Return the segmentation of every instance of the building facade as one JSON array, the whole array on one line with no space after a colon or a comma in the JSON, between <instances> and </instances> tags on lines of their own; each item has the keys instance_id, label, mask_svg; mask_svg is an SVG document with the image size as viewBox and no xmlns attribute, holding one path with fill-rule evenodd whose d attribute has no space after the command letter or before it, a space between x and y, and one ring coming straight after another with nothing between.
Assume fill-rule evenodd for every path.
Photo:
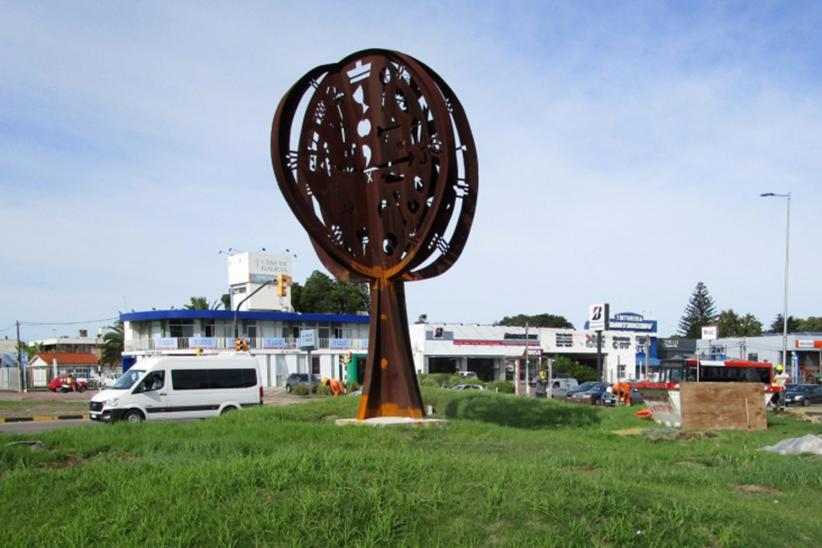
<instances>
[{"instance_id":1,"label":"building facade","mask_svg":"<svg viewBox=\"0 0 822 548\"><path fill-rule=\"evenodd\" d=\"M527 330L521 327L461 324L432 324L415 324L410 326L412 349L416 370L422 373L454 373L460 371L474 371L481 380L513 380L517 361L521 361L520 374L522 380L525 375L524 357L528 351L530 367L537 367L537 359L566 356L591 367L596 367L597 353L597 333L593 331L558 328L532 328ZM611 382L618 380L639 378L645 374L637 363L637 340L646 334L624 329L603 331L601 348L604 378Z\"/></svg>"},{"instance_id":2,"label":"building facade","mask_svg":"<svg viewBox=\"0 0 822 548\"><path fill-rule=\"evenodd\" d=\"M349 353L356 354L366 353L368 347L369 317L359 315L307 314L271 311L239 311L236 316L238 338L248 341L249 353L258 360L264 386L283 387L290 373L312 373L322 376L345 380L344 368L340 357ZM121 314L124 328L123 366L126 370L146 357L159 353L169 355L213 354L236 350L235 312L218 310L156 310ZM315 332L316 348L309 352L298 348L299 335L307 329Z\"/></svg>"}]
</instances>

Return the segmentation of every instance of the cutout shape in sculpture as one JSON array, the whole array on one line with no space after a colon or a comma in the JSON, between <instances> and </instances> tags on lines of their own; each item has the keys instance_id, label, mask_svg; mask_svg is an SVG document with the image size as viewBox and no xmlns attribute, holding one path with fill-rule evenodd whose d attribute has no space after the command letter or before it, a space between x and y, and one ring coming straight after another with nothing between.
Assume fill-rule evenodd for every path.
<instances>
[{"instance_id":1,"label":"cutout shape in sculpture","mask_svg":"<svg viewBox=\"0 0 822 548\"><path fill-rule=\"evenodd\" d=\"M278 184L291 209L306 230L320 259L337 278L349 281L369 281L371 290L369 347L358 419L380 416L424 417L424 410L412 358L403 283L443 274L458 258L468 237L478 196L477 158L471 131L461 104L446 83L427 66L407 55L393 51L372 49L355 53L335 64L319 66L305 74L281 99L274 118L271 141L272 161Z\"/></svg>"}]
</instances>

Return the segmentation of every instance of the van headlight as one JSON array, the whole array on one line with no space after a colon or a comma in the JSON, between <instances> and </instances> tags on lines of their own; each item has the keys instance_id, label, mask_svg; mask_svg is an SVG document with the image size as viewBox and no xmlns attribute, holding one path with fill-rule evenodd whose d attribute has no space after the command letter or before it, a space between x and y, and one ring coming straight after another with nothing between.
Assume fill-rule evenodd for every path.
<instances>
[{"instance_id":1,"label":"van headlight","mask_svg":"<svg viewBox=\"0 0 822 548\"><path fill-rule=\"evenodd\" d=\"M108 400L105 404L106 407L116 407L119 403L119 398L115 398Z\"/></svg>"}]
</instances>

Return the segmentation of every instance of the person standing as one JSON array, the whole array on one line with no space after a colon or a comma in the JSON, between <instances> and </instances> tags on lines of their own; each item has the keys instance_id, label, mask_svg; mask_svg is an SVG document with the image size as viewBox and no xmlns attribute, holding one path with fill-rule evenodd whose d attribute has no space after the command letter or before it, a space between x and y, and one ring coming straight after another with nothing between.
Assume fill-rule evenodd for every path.
<instances>
[{"instance_id":1,"label":"person standing","mask_svg":"<svg viewBox=\"0 0 822 548\"><path fill-rule=\"evenodd\" d=\"M789 375L785 372L782 364L777 364L775 367L776 375L774 375L772 385L778 388L778 390L772 398L772 402L777 410L784 406L784 393L786 385L789 379Z\"/></svg>"}]
</instances>

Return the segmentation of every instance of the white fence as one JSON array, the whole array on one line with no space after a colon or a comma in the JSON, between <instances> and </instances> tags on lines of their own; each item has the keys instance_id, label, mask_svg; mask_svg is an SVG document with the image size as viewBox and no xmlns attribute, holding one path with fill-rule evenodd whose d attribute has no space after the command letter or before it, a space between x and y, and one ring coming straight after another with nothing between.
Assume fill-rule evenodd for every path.
<instances>
[{"instance_id":1,"label":"white fence","mask_svg":"<svg viewBox=\"0 0 822 548\"><path fill-rule=\"evenodd\" d=\"M20 391L20 372L18 367L11 368L5 367L0 369L0 390Z\"/></svg>"}]
</instances>

